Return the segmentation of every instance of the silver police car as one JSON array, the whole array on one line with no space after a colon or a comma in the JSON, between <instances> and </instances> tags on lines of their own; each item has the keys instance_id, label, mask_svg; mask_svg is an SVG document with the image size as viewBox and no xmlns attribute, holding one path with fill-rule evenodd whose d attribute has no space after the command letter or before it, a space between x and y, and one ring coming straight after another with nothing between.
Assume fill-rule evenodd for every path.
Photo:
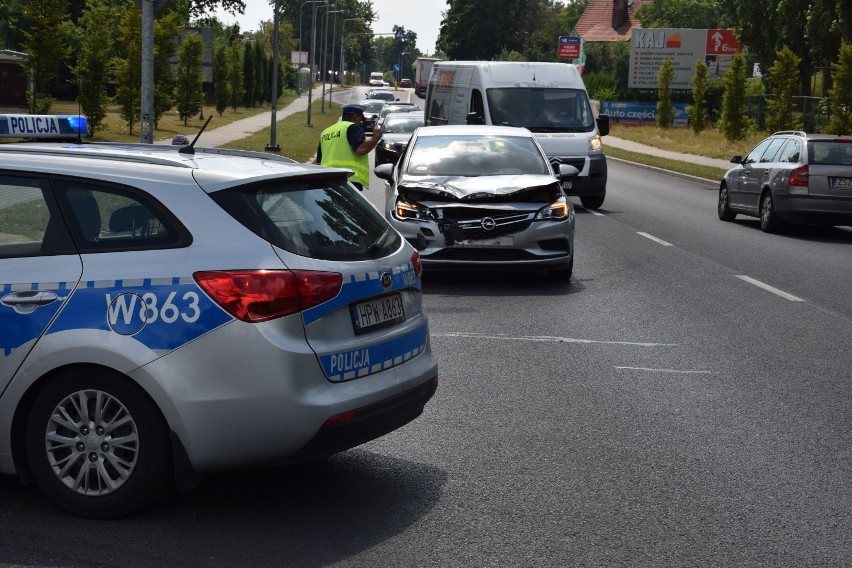
<instances>
[{"instance_id":1,"label":"silver police car","mask_svg":"<svg viewBox=\"0 0 852 568\"><path fill-rule=\"evenodd\" d=\"M421 263L419 255L347 181L348 171L301 164L275 155L175 146L62 143L0 143L0 472L33 480L50 499L81 517L118 517L132 513L173 486L190 489L207 472L309 461L342 451L395 430L419 416L437 388L437 366L430 347L428 324L421 302ZM60 117L45 117L33 132L61 131ZM0 132L13 130L9 117L0 117Z\"/></svg>"}]
</instances>

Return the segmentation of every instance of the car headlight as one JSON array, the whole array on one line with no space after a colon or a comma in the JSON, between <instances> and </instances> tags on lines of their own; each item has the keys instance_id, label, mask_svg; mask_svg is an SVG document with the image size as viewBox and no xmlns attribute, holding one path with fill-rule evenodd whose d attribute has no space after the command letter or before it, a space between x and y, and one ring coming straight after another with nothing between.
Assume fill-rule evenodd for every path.
<instances>
[{"instance_id":1,"label":"car headlight","mask_svg":"<svg viewBox=\"0 0 852 568\"><path fill-rule=\"evenodd\" d=\"M536 216L536 220L563 220L568 218L571 213L571 207L567 200L563 197L539 210Z\"/></svg>"},{"instance_id":2,"label":"car headlight","mask_svg":"<svg viewBox=\"0 0 852 568\"><path fill-rule=\"evenodd\" d=\"M394 149L394 144L390 142L386 141L381 141L379 145L381 149L391 151L395 150Z\"/></svg>"},{"instance_id":3,"label":"car headlight","mask_svg":"<svg viewBox=\"0 0 852 568\"><path fill-rule=\"evenodd\" d=\"M425 220L430 218L429 210L421 205L408 202L398 197L394 211L395 211L395 215L399 220L416 219Z\"/></svg>"},{"instance_id":4,"label":"car headlight","mask_svg":"<svg viewBox=\"0 0 852 568\"><path fill-rule=\"evenodd\" d=\"M600 135L596 133L593 137L589 139L589 152L597 152L602 151L602 143Z\"/></svg>"}]
</instances>

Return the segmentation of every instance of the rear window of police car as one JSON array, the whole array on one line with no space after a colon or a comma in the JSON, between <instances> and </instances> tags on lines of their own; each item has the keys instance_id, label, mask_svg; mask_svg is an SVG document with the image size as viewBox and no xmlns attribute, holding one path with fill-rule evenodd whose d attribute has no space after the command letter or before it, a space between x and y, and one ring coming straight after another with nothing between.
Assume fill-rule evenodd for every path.
<instances>
[{"instance_id":1,"label":"rear window of police car","mask_svg":"<svg viewBox=\"0 0 852 568\"><path fill-rule=\"evenodd\" d=\"M317 176L284 181L280 180L236 187L211 194L213 199L234 218L257 235L280 248L297 255L324 260L355 261L386 257L402 245L401 238L378 212L342 177Z\"/></svg>"}]
</instances>

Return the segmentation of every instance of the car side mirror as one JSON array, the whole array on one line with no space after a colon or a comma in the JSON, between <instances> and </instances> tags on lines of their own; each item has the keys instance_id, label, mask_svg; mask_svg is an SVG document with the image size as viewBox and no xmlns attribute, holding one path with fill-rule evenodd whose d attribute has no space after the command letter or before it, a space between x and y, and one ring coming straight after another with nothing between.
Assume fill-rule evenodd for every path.
<instances>
[{"instance_id":1,"label":"car side mirror","mask_svg":"<svg viewBox=\"0 0 852 568\"><path fill-rule=\"evenodd\" d=\"M574 166L566 164L559 164L558 172L558 176L560 180L566 180L575 178L579 176L579 170Z\"/></svg>"},{"instance_id":2,"label":"car side mirror","mask_svg":"<svg viewBox=\"0 0 852 568\"><path fill-rule=\"evenodd\" d=\"M388 181L392 181L392 179L394 164L389 163L385 163L375 167L374 170L375 175L381 179Z\"/></svg>"},{"instance_id":3,"label":"car side mirror","mask_svg":"<svg viewBox=\"0 0 852 568\"><path fill-rule=\"evenodd\" d=\"M609 134L610 130L610 117L606 115L600 115L596 121L599 134L602 136Z\"/></svg>"},{"instance_id":4,"label":"car side mirror","mask_svg":"<svg viewBox=\"0 0 852 568\"><path fill-rule=\"evenodd\" d=\"M731 163L740 164L741 164L743 160L741 155L734 155L730 160Z\"/></svg>"},{"instance_id":5,"label":"car side mirror","mask_svg":"<svg viewBox=\"0 0 852 568\"><path fill-rule=\"evenodd\" d=\"M480 114L475 112L471 112L466 115L466 124L471 125L480 125L485 123L484 116Z\"/></svg>"}]
</instances>

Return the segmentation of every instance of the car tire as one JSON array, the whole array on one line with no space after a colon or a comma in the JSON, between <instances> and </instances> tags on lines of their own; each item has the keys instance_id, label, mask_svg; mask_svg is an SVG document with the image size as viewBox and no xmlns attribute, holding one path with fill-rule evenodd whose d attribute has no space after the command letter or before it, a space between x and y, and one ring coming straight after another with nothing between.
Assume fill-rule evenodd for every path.
<instances>
[{"instance_id":1,"label":"car tire","mask_svg":"<svg viewBox=\"0 0 852 568\"><path fill-rule=\"evenodd\" d=\"M736 218L737 214L729 208L729 195L728 190L725 184L720 185L719 193L718 206L717 211L719 219L723 221L732 221Z\"/></svg>"},{"instance_id":2,"label":"car tire","mask_svg":"<svg viewBox=\"0 0 852 568\"><path fill-rule=\"evenodd\" d=\"M760 227L762 231L769 233L773 233L781 231L784 225L777 217L775 211L773 198L770 191L765 191L760 200Z\"/></svg>"},{"instance_id":3,"label":"car tire","mask_svg":"<svg viewBox=\"0 0 852 568\"><path fill-rule=\"evenodd\" d=\"M562 282L569 282L573 274L573 265L574 261L573 255L567 267L558 269L551 270L549 274L550 278L557 281Z\"/></svg>"},{"instance_id":4,"label":"car tire","mask_svg":"<svg viewBox=\"0 0 852 568\"><path fill-rule=\"evenodd\" d=\"M605 199L606 193L605 187L600 195L585 196L581 196L580 199L583 206L588 209L597 209L601 207Z\"/></svg>"},{"instance_id":5,"label":"car tire","mask_svg":"<svg viewBox=\"0 0 852 568\"><path fill-rule=\"evenodd\" d=\"M168 428L158 409L141 388L125 376L103 369L88 367L65 372L51 379L36 395L29 413L26 430L26 452L29 465L37 485L48 498L75 515L93 518L118 518L126 516L159 499L168 489L173 478Z\"/></svg>"}]
</instances>

